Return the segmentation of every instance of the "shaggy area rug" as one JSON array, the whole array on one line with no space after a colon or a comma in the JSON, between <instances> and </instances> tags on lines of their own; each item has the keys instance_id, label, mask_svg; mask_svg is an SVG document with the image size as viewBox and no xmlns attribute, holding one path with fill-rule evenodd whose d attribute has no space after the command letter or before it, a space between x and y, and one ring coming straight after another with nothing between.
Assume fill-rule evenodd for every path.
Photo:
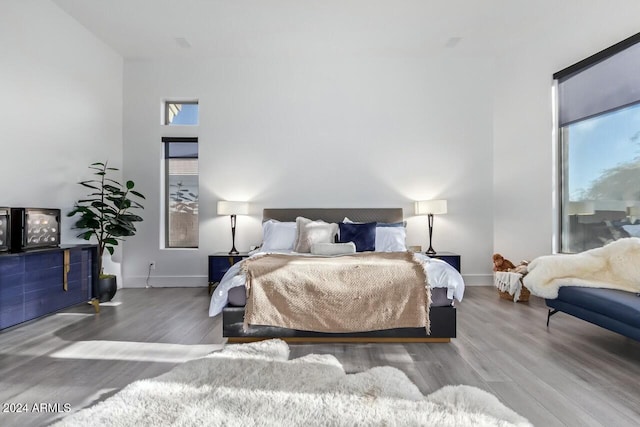
<instances>
[{"instance_id":1,"label":"shaggy area rug","mask_svg":"<svg viewBox=\"0 0 640 427\"><path fill-rule=\"evenodd\" d=\"M404 373L392 367L376 367L361 373L347 374L337 359L330 355L309 355L288 361L290 347L282 340L269 340L248 344L227 346L224 350L183 364L156 378L134 382L115 395L106 400L63 419L55 426L223 426L426 426L530 426L527 420L505 406L493 395L471 386L447 386L427 396L423 395Z\"/></svg>"}]
</instances>

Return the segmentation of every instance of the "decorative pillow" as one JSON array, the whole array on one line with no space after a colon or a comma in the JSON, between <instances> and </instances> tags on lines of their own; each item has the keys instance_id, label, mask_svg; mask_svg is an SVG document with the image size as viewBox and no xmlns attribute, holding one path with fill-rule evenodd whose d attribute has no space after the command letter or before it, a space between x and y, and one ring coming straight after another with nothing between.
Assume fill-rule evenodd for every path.
<instances>
[{"instance_id":1,"label":"decorative pillow","mask_svg":"<svg viewBox=\"0 0 640 427\"><path fill-rule=\"evenodd\" d=\"M388 223L382 223L378 222L376 225L375 250L378 252L403 252L407 251L406 244L406 232L405 228L407 224L405 220L404 222ZM346 216L343 221L345 223L355 223ZM389 228L397 229L399 230L388 230Z\"/></svg>"},{"instance_id":2,"label":"decorative pillow","mask_svg":"<svg viewBox=\"0 0 640 427\"><path fill-rule=\"evenodd\" d=\"M378 222L377 225L377 227L405 227L407 226L407 222L405 221L401 222L389 223L382 223Z\"/></svg>"},{"instance_id":3,"label":"decorative pillow","mask_svg":"<svg viewBox=\"0 0 640 427\"><path fill-rule=\"evenodd\" d=\"M378 227L404 227L408 226L406 221L401 222L387 223L377 222L376 225ZM355 223L362 224L362 222L355 222L351 220L347 217L346 216L343 220L344 223Z\"/></svg>"},{"instance_id":4,"label":"decorative pillow","mask_svg":"<svg viewBox=\"0 0 640 427\"><path fill-rule=\"evenodd\" d=\"M281 222L274 220L270 220L263 223L263 244L261 250L266 252L270 251L285 250L293 250L296 239L296 222Z\"/></svg>"},{"instance_id":5,"label":"decorative pillow","mask_svg":"<svg viewBox=\"0 0 640 427\"><path fill-rule=\"evenodd\" d=\"M356 249L357 252L374 251L376 247L376 222L358 224L360 223L343 223L345 222L339 224L340 233L338 241L342 243L351 242L355 243Z\"/></svg>"},{"instance_id":6,"label":"decorative pillow","mask_svg":"<svg viewBox=\"0 0 640 427\"><path fill-rule=\"evenodd\" d=\"M338 230L338 225L334 223L327 223L321 220L315 221L302 217L297 217L296 222L297 236L294 248L295 251L301 253L310 253L312 243L333 243Z\"/></svg>"},{"instance_id":7,"label":"decorative pillow","mask_svg":"<svg viewBox=\"0 0 640 427\"><path fill-rule=\"evenodd\" d=\"M352 242L345 243L313 243L311 247L311 253L315 255L340 255L351 254L356 252L356 245Z\"/></svg>"},{"instance_id":8,"label":"decorative pillow","mask_svg":"<svg viewBox=\"0 0 640 427\"><path fill-rule=\"evenodd\" d=\"M407 251L406 244L406 229L403 227L376 227L375 246L377 252L402 252Z\"/></svg>"}]
</instances>

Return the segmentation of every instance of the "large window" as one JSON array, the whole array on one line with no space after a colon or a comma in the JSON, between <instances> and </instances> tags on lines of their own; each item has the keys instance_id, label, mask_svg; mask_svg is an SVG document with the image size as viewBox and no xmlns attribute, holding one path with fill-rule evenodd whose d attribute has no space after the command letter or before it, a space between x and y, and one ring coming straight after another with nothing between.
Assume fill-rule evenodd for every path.
<instances>
[{"instance_id":1,"label":"large window","mask_svg":"<svg viewBox=\"0 0 640 427\"><path fill-rule=\"evenodd\" d=\"M198 173L198 138L176 138L166 137L162 139L164 145L165 197L165 248L198 248L198 198L199 194Z\"/></svg>"},{"instance_id":2,"label":"large window","mask_svg":"<svg viewBox=\"0 0 640 427\"><path fill-rule=\"evenodd\" d=\"M555 74L557 87L560 176L560 252L578 252L600 246L623 237L640 236L640 72L640 33L618 44Z\"/></svg>"}]
</instances>

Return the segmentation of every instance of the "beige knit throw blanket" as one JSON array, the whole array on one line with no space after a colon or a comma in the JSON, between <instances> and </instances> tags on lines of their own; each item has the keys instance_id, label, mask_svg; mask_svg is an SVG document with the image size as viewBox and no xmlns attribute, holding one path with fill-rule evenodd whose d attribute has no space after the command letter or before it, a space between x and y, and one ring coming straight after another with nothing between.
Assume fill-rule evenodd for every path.
<instances>
[{"instance_id":1,"label":"beige knit throw blanket","mask_svg":"<svg viewBox=\"0 0 640 427\"><path fill-rule=\"evenodd\" d=\"M424 327L429 334L429 317L430 293L424 268L409 252L395 253L366 252L334 257L269 254L245 260L243 268L247 278L246 286L247 292L244 325L266 325L301 330L336 333L356 332L408 327Z\"/></svg>"}]
</instances>

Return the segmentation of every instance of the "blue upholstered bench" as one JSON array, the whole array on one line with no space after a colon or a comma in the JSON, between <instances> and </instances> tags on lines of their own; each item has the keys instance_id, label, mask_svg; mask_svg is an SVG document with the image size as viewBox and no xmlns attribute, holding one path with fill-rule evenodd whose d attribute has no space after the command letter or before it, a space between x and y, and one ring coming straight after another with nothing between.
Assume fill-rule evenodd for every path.
<instances>
[{"instance_id":1,"label":"blue upholstered bench","mask_svg":"<svg viewBox=\"0 0 640 427\"><path fill-rule=\"evenodd\" d=\"M636 340L640 341L640 296L635 293L618 290L569 286L559 288L558 299L546 299L546 304L550 308L547 319L547 327L550 317L557 312L561 311Z\"/></svg>"}]
</instances>

